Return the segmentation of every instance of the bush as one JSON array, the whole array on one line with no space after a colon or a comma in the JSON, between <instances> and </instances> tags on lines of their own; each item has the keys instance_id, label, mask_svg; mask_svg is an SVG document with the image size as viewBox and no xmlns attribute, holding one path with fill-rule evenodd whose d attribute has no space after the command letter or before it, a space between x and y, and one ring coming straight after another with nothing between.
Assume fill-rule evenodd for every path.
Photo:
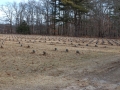
<instances>
[{"instance_id":1,"label":"bush","mask_svg":"<svg viewBox=\"0 0 120 90\"><path fill-rule=\"evenodd\" d=\"M19 34L30 34L30 29L25 20L16 28L16 32Z\"/></svg>"}]
</instances>

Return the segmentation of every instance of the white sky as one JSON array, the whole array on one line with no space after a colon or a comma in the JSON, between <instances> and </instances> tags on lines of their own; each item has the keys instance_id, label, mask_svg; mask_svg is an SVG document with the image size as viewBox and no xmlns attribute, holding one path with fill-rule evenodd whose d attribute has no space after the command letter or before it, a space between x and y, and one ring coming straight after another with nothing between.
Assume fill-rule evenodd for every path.
<instances>
[{"instance_id":1,"label":"white sky","mask_svg":"<svg viewBox=\"0 0 120 90\"><path fill-rule=\"evenodd\" d=\"M11 3L15 2L19 3L20 2L27 2L29 0L0 0L0 7L2 5L6 5L9 1ZM0 11L0 23L1 21L1 20L3 16L4 13Z\"/></svg>"},{"instance_id":2,"label":"white sky","mask_svg":"<svg viewBox=\"0 0 120 90\"><path fill-rule=\"evenodd\" d=\"M23 2L28 2L28 0L0 0L0 6L2 5L6 5L9 1L9 3L18 2L16 3ZM4 13L1 11L0 12L0 24L2 22L3 16ZM40 0L36 0L34 1L38 1Z\"/></svg>"},{"instance_id":3,"label":"white sky","mask_svg":"<svg viewBox=\"0 0 120 90\"><path fill-rule=\"evenodd\" d=\"M14 1L19 3L20 2L29 1L27 0L0 0L0 5L3 5L8 2L14 2Z\"/></svg>"}]
</instances>

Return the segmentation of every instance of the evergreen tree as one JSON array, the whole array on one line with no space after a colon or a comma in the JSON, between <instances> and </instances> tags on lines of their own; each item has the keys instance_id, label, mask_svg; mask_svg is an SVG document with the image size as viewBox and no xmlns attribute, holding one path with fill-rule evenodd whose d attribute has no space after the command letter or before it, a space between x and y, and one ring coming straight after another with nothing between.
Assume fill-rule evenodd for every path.
<instances>
[{"instance_id":1,"label":"evergreen tree","mask_svg":"<svg viewBox=\"0 0 120 90\"><path fill-rule=\"evenodd\" d=\"M23 20L23 22L16 28L16 32L19 34L30 34L30 29L25 20Z\"/></svg>"},{"instance_id":2,"label":"evergreen tree","mask_svg":"<svg viewBox=\"0 0 120 90\"><path fill-rule=\"evenodd\" d=\"M68 6L72 9L77 10L79 10L79 12L87 12L88 11L83 5L83 3L86 1L82 0L62 0L62 4L63 3Z\"/></svg>"},{"instance_id":3,"label":"evergreen tree","mask_svg":"<svg viewBox=\"0 0 120 90\"><path fill-rule=\"evenodd\" d=\"M75 32L74 36L79 36L75 34L78 34L78 30L79 32L78 27L80 22L79 22L81 18L82 13L85 13L89 11L87 10L84 3L87 1L81 0L51 0L51 3L53 7L53 11L52 13L53 17L52 19L54 23L54 27L53 29L55 30L56 25L62 25L62 35L68 35L69 30L68 29L68 23L74 23L75 28ZM54 34L55 36L55 33Z\"/></svg>"},{"instance_id":4,"label":"evergreen tree","mask_svg":"<svg viewBox=\"0 0 120 90\"><path fill-rule=\"evenodd\" d=\"M87 1L81 0L62 0L62 2L64 5L64 9L65 11L67 7L67 13L66 13L64 17L63 15L63 19L67 24L69 22L74 23L75 31L74 36L78 36L79 34L80 29L79 31L81 24L80 26L81 18L82 14L89 12L88 11L85 4ZM72 15L70 15L71 13L72 11Z\"/></svg>"}]
</instances>

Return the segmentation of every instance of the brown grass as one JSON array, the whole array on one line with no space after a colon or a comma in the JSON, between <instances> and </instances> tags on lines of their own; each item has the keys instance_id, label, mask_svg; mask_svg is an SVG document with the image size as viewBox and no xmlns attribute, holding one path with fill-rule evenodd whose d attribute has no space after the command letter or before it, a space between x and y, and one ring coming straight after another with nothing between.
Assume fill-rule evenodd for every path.
<instances>
[{"instance_id":1,"label":"brown grass","mask_svg":"<svg viewBox=\"0 0 120 90\"><path fill-rule=\"evenodd\" d=\"M24 90L28 88L29 90L33 90L34 88L38 88L42 90L53 90L56 88L60 88L69 86L74 83L76 83L76 80L83 78L84 75L86 75L86 72L93 72L95 67L100 67L111 61L113 61L114 60L110 58L117 58L119 59L120 50L120 46L118 46L113 42L111 43L115 44L113 46L109 45L106 39L103 40L105 41L104 45L101 45L102 39L99 39L98 47L94 47L97 40L96 38L79 38L65 37L60 37L48 36L50 37L44 36L40 36L30 35L32 36L26 35L28 36L22 35L0 35L1 42L0 42L3 47L4 48L0 48L0 88L3 90L8 90L11 88L12 90L16 90L20 88L24 88L21 90ZM90 44L88 44L92 39L94 39L94 41ZM77 49L80 53L81 54L76 54ZM47 55L43 55L43 51L45 51ZM120 39L116 42L120 43ZM70 52L66 52L66 49L70 50L68 51ZM30 53L34 51L35 49L35 53ZM57 50L56 51L53 49L57 48ZM84 43L81 41L84 39ZM87 47L86 44L87 44L89 45ZM28 49L28 45L30 46ZM84 84L87 86L88 82L87 84ZM4 42L4 44L1 43ZM72 45L71 43L72 40ZM22 43L22 48L21 46Z\"/></svg>"}]
</instances>

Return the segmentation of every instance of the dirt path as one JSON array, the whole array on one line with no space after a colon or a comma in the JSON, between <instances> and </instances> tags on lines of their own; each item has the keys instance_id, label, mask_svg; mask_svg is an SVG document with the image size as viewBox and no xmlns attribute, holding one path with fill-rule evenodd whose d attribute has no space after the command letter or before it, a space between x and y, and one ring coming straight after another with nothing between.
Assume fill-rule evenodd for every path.
<instances>
[{"instance_id":1,"label":"dirt path","mask_svg":"<svg viewBox=\"0 0 120 90\"><path fill-rule=\"evenodd\" d=\"M99 60L92 60L95 61L99 61L96 63L100 65L91 69L87 68L89 69L85 69L87 70L81 73L82 74L84 75L80 77L78 76L81 76L76 74L72 75L75 77L75 75L77 80L75 85L75 83L74 83L70 86L63 89L59 89L62 90L120 90L120 56L118 55L114 55L116 56L111 56L98 59ZM104 60L104 61L101 60L105 59Z\"/></svg>"}]
</instances>

